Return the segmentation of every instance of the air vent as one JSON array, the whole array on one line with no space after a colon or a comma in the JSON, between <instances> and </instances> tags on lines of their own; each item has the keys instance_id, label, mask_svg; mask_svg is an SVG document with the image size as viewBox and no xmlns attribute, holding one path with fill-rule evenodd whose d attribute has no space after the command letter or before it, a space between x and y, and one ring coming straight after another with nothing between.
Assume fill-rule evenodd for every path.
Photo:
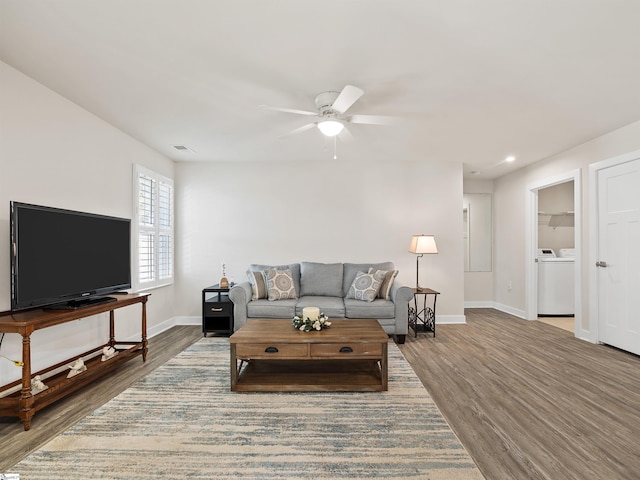
<instances>
[{"instance_id":1,"label":"air vent","mask_svg":"<svg viewBox=\"0 0 640 480\"><path fill-rule=\"evenodd\" d=\"M196 153L193 149L185 145L173 145L173 149L174 148L179 151L183 152L187 152Z\"/></svg>"}]
</instances>

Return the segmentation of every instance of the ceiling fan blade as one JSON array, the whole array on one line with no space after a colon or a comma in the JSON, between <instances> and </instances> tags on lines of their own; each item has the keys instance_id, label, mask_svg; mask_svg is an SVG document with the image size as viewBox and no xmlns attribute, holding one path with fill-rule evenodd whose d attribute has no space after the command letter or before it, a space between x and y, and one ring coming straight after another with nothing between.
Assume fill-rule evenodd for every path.
<instances>
[{"instance_id":1,"label":"ceiling fan blade","mask_svg":"<svg viewBox=\"0 0 640 480\"><path fill-rule=\"evenodd\" d=\"M360 88L350 85L346 85L340 93L332 105L331 109L341 114L345 113L364 93Z\"/></svg>"},{"instance_id":2,"label":"ceiling fan blade","mask_svg":"<svg viewBox=\"0 0 640 480\"><path fill-rule=\"evenodd\" d=\"M370 115L351 115L348 120L350 123L357 124L389 125L395 123L395 118L390 116Z\"/></svg>"},{"instance_id":3,"label":"ceiling fan blade","mask_svg":"<svg viewBox=\"0 0 640 480\"><path fill-rule=\"evenodd\" d=\"M303 115L312 116L316 116L318 112L313 112L301 110L285 108L269 106L270 105L260 105L261 108L263 108L274 111Z\"/></svg>"},{"instance_id":4,"label":"ceiling fan blade","mask_svg":"<svg viewBox=\"0 0 640 480\"><path fill-rule=\"evenodd\" d=\"M315 122L313 123L306 124L291 131L287 133L281 135L277 138L281 138L300 133L304 131L308 130L316 126L317 125Z\"/></svg>"}]
</instances>

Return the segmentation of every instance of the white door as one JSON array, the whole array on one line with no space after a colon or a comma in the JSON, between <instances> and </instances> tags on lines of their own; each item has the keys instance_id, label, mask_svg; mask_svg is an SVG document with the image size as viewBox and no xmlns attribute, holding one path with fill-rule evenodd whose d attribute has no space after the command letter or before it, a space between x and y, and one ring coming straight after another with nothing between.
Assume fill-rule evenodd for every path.
<instances>
[{"instance_id":1,"label":"white door","mask_svg":"<svg viewBox=\"0 0 640 480\"><path fill-rule=\"evenodd\" d=\"M632 161L598 170L598 260L597 264L598 298L598 324L600 341L636 354L640 354L640 158Z\"/></svg>"}]
</instances>

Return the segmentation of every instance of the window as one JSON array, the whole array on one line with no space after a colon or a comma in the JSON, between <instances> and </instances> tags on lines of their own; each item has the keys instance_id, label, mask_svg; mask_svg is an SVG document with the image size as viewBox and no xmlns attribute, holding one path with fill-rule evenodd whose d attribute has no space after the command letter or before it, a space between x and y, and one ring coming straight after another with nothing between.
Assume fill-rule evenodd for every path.
<instances>
[{"instance_id":1,"label":"window","mask_svg":"<svg viewBox=\"0 0 640 480\"><path fill-rule=\"evenodd\" d=\"M166 285L173 283L174 269L174 208L173 181L143 167L136 165L134 169L134 211L135 217L132 223L134 228L133 237L135 241L133 262L134 266L133 285L135 290L139 290Z\"/></svg>"}]
</instances>

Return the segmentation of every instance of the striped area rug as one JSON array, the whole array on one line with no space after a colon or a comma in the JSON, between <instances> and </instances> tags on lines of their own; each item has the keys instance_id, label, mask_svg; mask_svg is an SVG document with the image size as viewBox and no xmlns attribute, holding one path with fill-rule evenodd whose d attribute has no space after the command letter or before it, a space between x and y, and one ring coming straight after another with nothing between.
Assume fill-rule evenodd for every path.
<instances>
[{"instance_id":1,"label":"striped area rug","mask_svg":"<svg viewBox=\"0 0 640 480\"><path fill-rule=\"evenodd\" d=\"M12 468L23 480L56 479L248 479L384 479L475 480L483 477L448 425L395 343L389 342L389 391L366 393L231 393L229 387L229 339L203 338Z\"/></svg>"}]
</instances>

